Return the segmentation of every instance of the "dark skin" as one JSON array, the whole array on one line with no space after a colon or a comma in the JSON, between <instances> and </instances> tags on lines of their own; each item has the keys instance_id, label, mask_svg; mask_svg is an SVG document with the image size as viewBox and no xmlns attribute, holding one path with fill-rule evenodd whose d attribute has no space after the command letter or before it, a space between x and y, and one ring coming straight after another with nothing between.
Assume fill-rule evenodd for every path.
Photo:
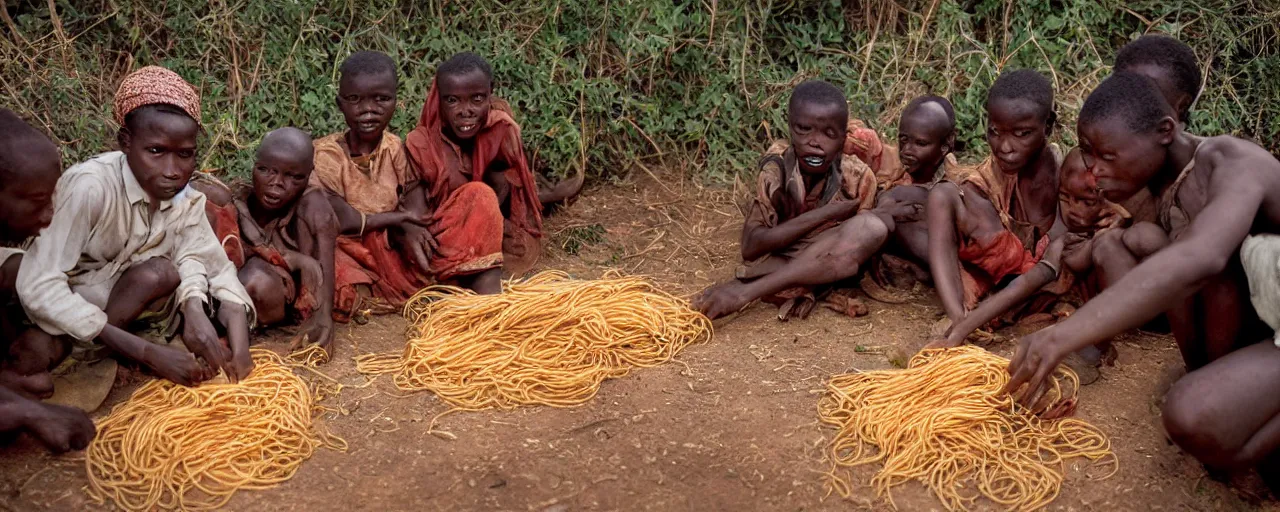
<instances>
[{"instance_id":1,"label":"dark skin","mask_svg":"<svg viewBox=\"0 0 1280 512\"><path fill-rule=\"evenodd\" d=\"M164 378L188 386L207 380L222 369L233 382L243 378L253 369L248 353L247 313L241 306L224 303L218 312L219 321L227 328L230 348L221 343L200 299L193 299L180 306L184 315L183 338L189 352L151 343L122 328L146 310L158 308L177 289L179 279L176 267L168 259L154 258L130 267L120 278L111 291L106 309L107 323L97 339L122 357L140 362ZM195 166L197 123L183 114L145 108L138 110L118 136L119 143L137 180L150 199L150 215L154 215L161 201L170 199L187 185ZM16 356L13 367L21 375L34 375L46 372L68 355L70 342L34 329L17 338L11 351Z\"/></svg>"},{"instance_id":2,"label":"dark skin","mask_svg":"<svg viewBox=\"0 0 1280 512\"><path fill-rule=\"evenodd\" d=\"M1271 333L1247 329L1254 312L1247 295L1248 283L1237 265L1239 248L1248 234L1275 233L1280 225L1280 162L1254 143L1230 137L1199 138L1183 132L1171 109L1152 131L1137 132L1115 115L1078 126L1086 161L1108 200L1122 200L1146 186L1158 197L1194 157L1195 166L1177 194L1191 221L1166 249L1152 255L1062 323L1023 338L1009 368L1012 377L1007 388L1023 403L1030 403L1042 395L1049 374L1065 354L1135 328L1163 312L1184 308L1201 331L1174 330L1190 372L1175 384L1166 397L1163 414L1168 433L1179 446L1209 466L1228 470L1256 465L1280 446L1280 396L1273 392L1280 383L1280 352L1267 339Z\"/></svg>"},{"instance_id":3,"label":"dark skin","mask_svg":"<svg viewBox=\"0 0 1280 512\"><path fill-rule=\"evenodd\" d=\"M308 135L300 130L287 128L270 132L260 145L253 171L253 194L248 204L251 215L260 227L284 216L296 208L295 222L287 228L294 232L300 251L285 251L284 256L293 268L300 268L306 283L308 274L317 274L321 277L317 287L318 309L302 328L299 335L332 353L333 322L332 315L335 276L334 255L339 226L336 215L323 193L316 191L305 193L314 165L314 150ZM285 320L287 299L279 277L267 262L256 256L248 259L238 275L253 298L261 322L268 325Z\"/></svg>"},{"instance_id":4,"label":"dark skin","mask_svg":"<svg viewBox=\"0 0 1280 512\"><path fill-rule=\"evenodd\" d=\"M12 243L36 235L50 223L53 210L53 195L61 170L61 161L56 148L46 139L26 143L27 151L17 159L16 169L4 169L6 186L0 190L0 232L6 242ZM43 403L23 395L31 394L33 381L15 372L6 364L0 371L0 432L24 431L34 436L51 452L58 453L84 449L96 433L94 424L83 411L74 408ZM0 266L0 293L11 298L16 292L14 284L22 256L12 256ZM34 387L52 389L52 382L44 372L42 382L36 382ZM5 325L5 337L10 336L11 326ZM23 313L19 310L12 313L16 316Z\"/></svg>"},{"instance_id":5,"label":"dark skin","mask_svg":"<svg viewBox=\"0 0 1280 512\"><path fill-rule=\"evenodd\" d=\"M126 128L121 130L118 141L138 182L150 198L150 214L154 215L161 201L169 200L186 186L195 170L196 162L198 123L185 115L153 110L140 110ZM216 316L226 329L230 347L221 342L211 321L205 312L205 303L196 297L181 305L183 316L183 340L188 349L209 364L214 372L221 369L234 383L247 376L253 367L249 350L247 313L241 305L222 304ZM193 372L189 364L177 364L178 356L157 358L158 366L151 366L157 373L178 383L192 382L202 372ZM103 341L116 350L108 338L117 343L154 345L132 335L107 334L104 330ZM146 305L151 300L139 300L155 291L141 290L124 290L122 299L132 306Z\"/></svg>"},{"instance_id":6,"label":"dark skin","mask_svg":"<svg viewBox=\"0 0 1280 512\"><path fill-rule=\"evenodd\" d=\"M988 125L987 138L997 170L1008 175L1016 175L1021 193L1015 200L1019 206L1011 214L1020 216L1025 211L1026 218L1021 220L1037 226L1043 232L1055 234L1057 214L1058 168L1052 153L1045 150L1055 117L1029 100L996 98L988 104ZM931 273L944 309L954 324L969 314L965 308L958 251L962 237L986 243L1005 229L991 200L972 184L941 183L931 191L927 205L929 260Z\"/></svg>"},{"instance_id":7,"label":"dark skin","mask_svg":"<svg viewBox=\"0 0 1280 512\"><path fill-rule=\"evenodd\" d=\"M901 163L916 185L896 187L880 195L877 204L926 204L930 188L924 185L931 183L938 171L944 167L946 158L954 146L954 126L940 105L932 102L919 104L915 109L903 113L899 126L898 146ZM928 259L928 224L919 220L897 222L892 234L890 252L927 267Z\"/></svg>"},{"instance_id":8,"label":"dark skin","mask_svg":"<svg viewBox=\"0 0 1280 512\"><path fill-rule=\"evenodd\" d=\"M462 150L461 160L469 161L475 138L486 126L492 103L492 79L479 70L472 70L464 73L440 75L435 80L440 99L440 114L443 134ZM428 230L426 222L421 226L408 227L405 232L407 256L425 270L429 272L429 259L438 246ZM491 269L477 274L460 277L457 284L481 294L501 293L502 269ZM495 191L504 214L508 213L511 188L506 175L509 168L496 161L496 165L484 170L483 181ZM432 217L427 196L429 188L424 186L406 195L405 209L419 213L424 220ZM451 191L466 183L457 176L449 176L455 181L449 184Z\"/></svg>"},{"instance_id":9,"label":"dark skin","mask_svg":"<svg viewBox=\"0 0 1280 512\"><path fill-rule=\"evenodd\" d=\"M928 344L925 349L959 347L970 334L1016 306L1029 300L1043 288L1058 279L1059 272L1066 271L1081 276L1092 270L1101 252L1104 257L1110 253L1097 250L1102 243L1093 236L1104 209L1102 198L1089 174L1077 149L1072 151L1065 160L1061 180L1059 206L1065 228L1058 237L1053 239L1039 265L1012 281L1009 285L986 300L961 320L950 328L945 338ZM1125 245L1125 251L1145 258L1168 243L1163 231L1150 223L1127 229L1113 228L1105 233L1115 234L1114 239Z\"/></svg>"},{"instance_id":10,"label":"dark skin","mask_svg":"<svg viewBox=\"0 0 1280 512\"><path fill-rule=\"evenodd\" d=\"M395 112L398 81L395 73L374 73L349 76L345 75L340 79L338 94L335 100L349 129L344 136L344 142L351 156L360 156L369 154L376 150ZM364 232L403 228L407 225L418 222L421 217L405 211L394 211L364 215L362 226L362 215L343 198L335 195L329 195L329 201L338 220L341 233L345 235L359 235L363 226Z\"/></svg>"},{"instance_id":11,"label":"dark skin","mask_svg":"<svg viewBox=\"0 0 1280 512\"><path fill-rule=\"evenodd\" d=\"M1135 73L1145 76L1153 81L1165 99L1178 115L1177 119L1184 124L1189 117L1189 111L1196 98L1178 88L1173 77L1173 73L1170 69L1154 64L1139 64L1122 69L1118 68L1114 71L1123 71Z\"/></svg>"},{"instance_id":12,"label":"dark skin","mask_svg":"<svg viewBox=\"0 0 1280 512\"><path fill-rule=\"evenodd\" d=\"M840 222L837 226L818 235L812 244L794 258L761 277L747 282L735 280L709 288L694 298L693 307L713 319L737 312L754 300L797 286L808 286L834 282L857 274L860 266L884 245L899 220L905 221L919 215L916 205L885 200L873 210L859 213L857 201L834 201L770 228L750 221L744 226L741 244L743 259L749 261L790 246L827 222ZM828 105L800 102L789 113L791 142L806 189L810 190L824 179L832 163L840 156L847 130L847 112L843 105Z\"/></svg>"}]
</instances>

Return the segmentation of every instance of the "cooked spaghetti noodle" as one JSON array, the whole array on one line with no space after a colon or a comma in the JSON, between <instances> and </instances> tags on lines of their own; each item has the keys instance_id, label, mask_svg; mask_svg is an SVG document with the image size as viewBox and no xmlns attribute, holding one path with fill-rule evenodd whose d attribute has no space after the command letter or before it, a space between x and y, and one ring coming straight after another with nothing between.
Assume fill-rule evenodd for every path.
<instances>
[{"instance_id":1,"label":"cooked spaghetti noodle","mask_svg":"<svg viewBox=\"0 0 1280 512\"><path fill-rule=\"evenodd\" d=\"M345 451L345 441L321 432L313 422L315 391L291 370L293 366L268 350L252 349L255 368L250 376L237 384L206 384L191 388L156 379L144 385L97 424L98 434L85 452L90 495L100 502L110 497L122 510L176 509L205 511L223 506L238 489L267 489L292 477L302 463L321 445Z\"/></svg>"},{"instance_id":2,"label":"cooked spaghetti noodle","mask_svg":"<svg viewBox=\"0 0 1280 512\"><path fill-rule=\"evenodd\" d=\"M1118 467L1108 439L1096 427L1077 419L1041 419L1066 414L1074 407L1079 378L1063 366L1057 370L1052 388L1035 411L1019 406L1003 390L1008 381L1007 360L974 346L924 351L912 358L906 370L868 371L837 376L828 382L828 392L818 404L819 419L839 429L826 454L833 466L827 477L828 489L848 498L853 489L847 477L850 467L878 462L882 466L870 481L878 496L893 504L890 488L914 480L926 486L948 510L966 510L981 496L1010 510L1034 510L1045 506L1057 496L1063 479L1062 460L1068 458L1107 459L1113 466L1108 478Z\"/></svg>"},{"instance_id":3,"label":"cooked spaghetti noodle","mask_svg":"<svg viewBox=\"0 0 1280 512\"><path fill-rule=\"evenodd\" d=\"M690 308L686 302L660 290L640 277L609 277L599 280L573 280L563 273L547 271L520 282L505 282L502 295L478 295L458 288L438 286L422 290L406 304L405 315L412 325L408 344L402 352L357 357L357 369L364 374L393 374L397 388L408 391L429 390L456 408L473 410L493 407L506 408L531 404L570 406L583 403L594 396L605 379L625 376L633 367L649 367L668 361L687 345L712 337L711 321Z\"/></svg>"}]
</instances>

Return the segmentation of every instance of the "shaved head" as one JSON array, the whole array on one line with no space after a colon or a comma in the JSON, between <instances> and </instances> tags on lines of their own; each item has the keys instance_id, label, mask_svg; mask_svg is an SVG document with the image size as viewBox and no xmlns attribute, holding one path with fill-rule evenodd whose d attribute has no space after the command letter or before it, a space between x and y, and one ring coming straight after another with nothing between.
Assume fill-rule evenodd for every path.
<instances>
[{"instance_id":1,"label":"shaved head","mask_svg":"<svg viewBox=\"0 0 1280 512\"><path fill-rule=\"evenodd\" d=\"M284 127L272 131L263 137L258 150L259 158L265 153L270 153L278 158L283 158L301 163L305 161L307 167L311 167L314 155L314 148L311 136L308 132L292 127Z\"/></svg>"}]
</instances>

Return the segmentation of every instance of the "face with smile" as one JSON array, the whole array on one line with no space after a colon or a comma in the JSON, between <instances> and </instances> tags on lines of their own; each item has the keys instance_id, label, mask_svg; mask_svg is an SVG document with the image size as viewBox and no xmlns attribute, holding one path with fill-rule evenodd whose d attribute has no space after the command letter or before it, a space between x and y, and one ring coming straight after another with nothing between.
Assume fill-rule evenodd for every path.
<instances>
[{"instance_id":1,"label":"face with smile","mask_svg":"<svg viewBox=\"0 0 1280 512\"><path fill-rule=\"evenodd\" d=\"M253 185L254 195L259 206L268 211L278 211L286 208L295 202L305 189L314 167L313 158L313 150L309 149L310 141L306 140L304 145L272 138L269 134L259 149L253 171Z\"/></svg>"},{"instance_id":2,"label":"face with smile","mask_svg":"<svg viewBox=\"0 0 1280 512\"><path fill-rule=\"evenodd\" d=\"M928 171L936 169L950 151L954 138L946 112L937 103L929 102L921 104L912 111L903 115L899 125L898 145L901 163L909 174L914 176L923 170Z\"/></svg>"},{"instance_id":3,"label":"face with smile","mask_svg":"<svg viewBox=\"0 0 1280 512\"><path fill-rule=\"evenodd\" d=\"M472 140L485 125L491 108L492 80L477 68L462 73L437 76L437 83L444 134L457 143L464 143Z\"/></svg>"},{"instance_id":4,"label":"face with smile","mask_svg":"<svg viewBox=\"0 0 1280 512\"><path fill-rule=\"evenodd\" d=\"M396 105L397 79L394 73L367 73L342 76L336 101L352 134L361 141L370 144L378 142L394 115Z\"/></svg>"},{"instance_id":5,"label":"face with smile","mask_svg":"<svg viewBox=\"0 0 1280 512\"><path fill-rule=\"evenodd\" d=\"M1017 174L1030 166L1045 148L1052 129L1053 113L1046 115L1041 107L1031 100L1023 98L993 98L987 105L988 119L987 140L998 168L1005 174Z\"/></svg>"},{"instance_id":6,"label":"face with smile","mask_svg":"<svg viewBox=\"0 0 1280 512\"><path fill-rule=\"evenodd\" d=\"M169 200L186 187L196 167L197 137L199 127L195 120L184 114L147 106L136 110L126 121L126 128L120 132L119 142L135 177L149 197L158 201Z\"/></svg>"},{"instance_id":7,"label":"face with smile","mask_svg":"<svg viewBox=\"0 0 1280 512\"><path fill-rule=\"evenodd\" d=\"M825 174L838 157L843 146L847 131L848 115L843 105L811 102L798 102L791 108L788 118L792 148L801 171L807 174Z\"/></svg>"},{"instance_id":8,"label":"face with smile","mask_svg":"<svg viewBox=\"0 0 1280 512\"><path fill-rule=\"evenodd\" d=\"M1079 147L1085 167L1097 178L1097 185L1103 197L1114 202L1121 202L1131 197L1150 182L1165 163L1168 156L1168 147L1174 139L1178 130L1177 123L1170 117L1163 118L1156 128L1148 133L1140 133L1130 128L1126 120L1118 116L1107 116L1088 123L1078 122Z\"/></svg>"}]
</instances>

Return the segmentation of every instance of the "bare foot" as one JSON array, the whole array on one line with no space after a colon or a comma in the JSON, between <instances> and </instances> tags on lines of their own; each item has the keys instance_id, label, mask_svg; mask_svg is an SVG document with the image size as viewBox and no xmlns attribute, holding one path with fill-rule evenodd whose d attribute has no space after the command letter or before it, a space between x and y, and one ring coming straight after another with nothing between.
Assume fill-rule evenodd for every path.
<instances>
[{"instance_id":1,"label":"bare foot","mask_svg":"<svg viewBox=\"0 0 1280 512\"><path fill-rule=\"evenodd\" d=\"M738 312L752 301L742 293L743 284L735 280L706 289L693 299L691 306L712 320Z\"/></svg>"},{"instance_id":2,"label":"bare foot","mask_svg":"<svg viewBox=\"0 0 1280 512\"><path fill-rule=\"evenodd\" d=\"M20 394L37 399L44 399L52 396L54 389L52 375L48 372L41 372L31 375L21 375L10 369L0 370L0 385Z\"/></svg>"},{"instance_id":3,"label":"bare foot","mask_svg":"<svg viewBox=\"0 0 1280 512\"><path fill-rule=\"evenodd\" d=\"M73 450L83 450L96 434L95 425L84 412L75 408L32 401L23 407L29 407L24 413L30 418L27 425L28 431L45 445L47 449L54 453L62 453Z\"/></svg>"}]
</instances>

